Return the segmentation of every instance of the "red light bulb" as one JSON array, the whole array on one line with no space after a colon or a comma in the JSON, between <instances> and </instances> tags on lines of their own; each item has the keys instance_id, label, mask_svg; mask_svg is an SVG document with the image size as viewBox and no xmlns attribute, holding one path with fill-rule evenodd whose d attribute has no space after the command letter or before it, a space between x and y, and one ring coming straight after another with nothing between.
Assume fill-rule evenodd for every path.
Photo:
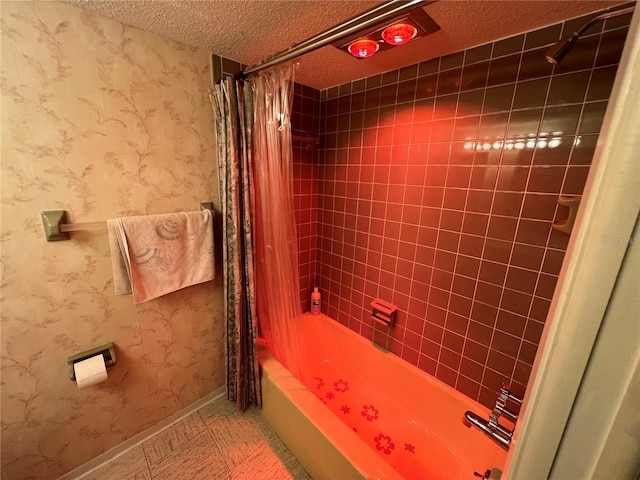
<instances>
[{"instance_id":1,"label":"red light bulb","mask_svg":"<svg viewBox=\"0 0 640 480\"><path fill-rule=\"evenodd\" d=\"M369 39L359 39L349 45L348 49L351 54L359 58L363 58L370 57L378 51L379 47L378 43L376 41Z\"/></svg>"},{"instance_id":2,"label":"red light bulb","mask_svg":"<svg viewBox=\"0 0 640 480\"><path fill-rule=\"evenodd\" d=\"M382 33L382 37L386 43L393 45L400 45L406 43L416 36L417 30L415 26L405 23L399 23L386 28Z\"/></svg>"}]
</instances>

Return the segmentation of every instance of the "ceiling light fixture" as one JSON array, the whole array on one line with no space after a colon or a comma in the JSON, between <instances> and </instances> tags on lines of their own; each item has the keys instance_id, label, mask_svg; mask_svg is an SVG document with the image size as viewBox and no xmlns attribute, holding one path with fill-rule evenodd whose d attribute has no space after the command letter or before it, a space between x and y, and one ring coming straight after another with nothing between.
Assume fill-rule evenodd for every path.
<instances>
[{"instance_id":1,"label":"ceiling light fixture","mask_svg":"<svg viewBox=\"0 0 640 480\"><path fill-rule=\"evenodd\" d=\"M418 33L417 29L414 25L407 23L399 23L390 26L383 30L381 36L386 43L393 45L401 45L406 43L413 39Z\"/></svg>"},{"instance_id":2,"label":"ceiling light fixture","mask_svg":"<svg viewBox=\"0 0 640 480\"><path fill-rule=\"evenodd\" d=\"M418 7L410 11L358 31L333 44L337 48L349 53L359 59L367 58L379 51L387 50L407 43L414 39L420 38L435 32L440 28L423 9Z\"/></svg>"},{"instance_id":3,"label":"ceiling light fixture","mask_svg":"<svg viewBox=\"0 0 640 480\"><path fill-rule=\"evenodd\" d=\"M367 38L363 38L356 41L352 43L348 46L348 51L354 56L358 58L366 58L371 56L375 54L379 49L379 45L376 41Z\"/></svg>"}]
</instances>

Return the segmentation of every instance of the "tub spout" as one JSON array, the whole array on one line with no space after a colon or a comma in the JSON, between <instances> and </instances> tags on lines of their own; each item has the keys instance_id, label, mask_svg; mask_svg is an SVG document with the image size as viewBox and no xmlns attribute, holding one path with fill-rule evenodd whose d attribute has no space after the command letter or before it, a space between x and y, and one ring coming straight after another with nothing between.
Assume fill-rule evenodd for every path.
<instances>
[{"instance_id":1,"label":"tub spout","mask_svg":"<svg viewBox=\"0 0 640 480\"><path fill-rule=\"evenodd\" d=\"M473 413L468 411L463 415L462 420L462 422L465 427L470 428L472 427L472 425L471 421L467 418L467 414L471 413Z\"/></svg>"},{"instance_id":2,"label":"tub spout","mask_svg":"<svg viewBox=\"0 0 640 480\"><path fill-rule=\"evenodd\" d=\"M508 430L501 425L484 419L475 413L470 411L466 411L463 418L463 424L468 427L474 426L477 428L499 445L506 450L508 450L512 434L512 432Z\"/></svg>"}]
</instances>

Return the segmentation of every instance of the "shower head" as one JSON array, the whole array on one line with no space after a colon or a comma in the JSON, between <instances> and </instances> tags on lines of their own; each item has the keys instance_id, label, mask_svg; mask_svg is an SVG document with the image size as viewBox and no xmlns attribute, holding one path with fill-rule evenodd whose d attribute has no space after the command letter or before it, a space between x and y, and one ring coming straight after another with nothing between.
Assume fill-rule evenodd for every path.
<instances>
[{"instance_id":1,"label":"shower head","mask_svg":"<svg viewBox=\"0 0 640 480\"><path fill-rule=\"evenodd\" d=\"M545 57L550 64L557 64L567 55L577 42L581 35L585 33L590 27L596 23L607 19L617 17L634 11L636 2L634 1L613 7L608 11L590 20L577 31L573 33L570 37L560 40L546 51Z\"/></svg>"},{"instance_id":2,"label":"shower head","mask_svg":"<svg viewBox=\"0 0 640 480\"><path fill-rule=\"evenodd\" d=\"M557 64L567 55L577 42L580 36L576 33L573 33L570 37L561 40L546 51L545 57L549 63L553 64Z\"/></svg>"}]
</instances>

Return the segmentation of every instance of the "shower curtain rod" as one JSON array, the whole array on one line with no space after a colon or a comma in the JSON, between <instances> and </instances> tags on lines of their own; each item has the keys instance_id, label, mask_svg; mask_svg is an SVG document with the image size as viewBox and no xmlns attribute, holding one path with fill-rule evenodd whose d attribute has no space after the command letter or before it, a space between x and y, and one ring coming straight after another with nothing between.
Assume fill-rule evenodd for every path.
<instances>
[{"instance_id":1,"label":"shower curtain rod","mask_svg":"<svg viewBox=\"0 0 640 480\"><path fill-rule=\"evenodd\" d=\"M372 8L340 24L330 28L300 43L294 45L288 49L278 53L255 65L248 67L241 73L245 76L305 54L335 42L367 28L389 19L396 17L415 9L435 2L436 0L393 0Z\"/></svg>"}]
</instances>

